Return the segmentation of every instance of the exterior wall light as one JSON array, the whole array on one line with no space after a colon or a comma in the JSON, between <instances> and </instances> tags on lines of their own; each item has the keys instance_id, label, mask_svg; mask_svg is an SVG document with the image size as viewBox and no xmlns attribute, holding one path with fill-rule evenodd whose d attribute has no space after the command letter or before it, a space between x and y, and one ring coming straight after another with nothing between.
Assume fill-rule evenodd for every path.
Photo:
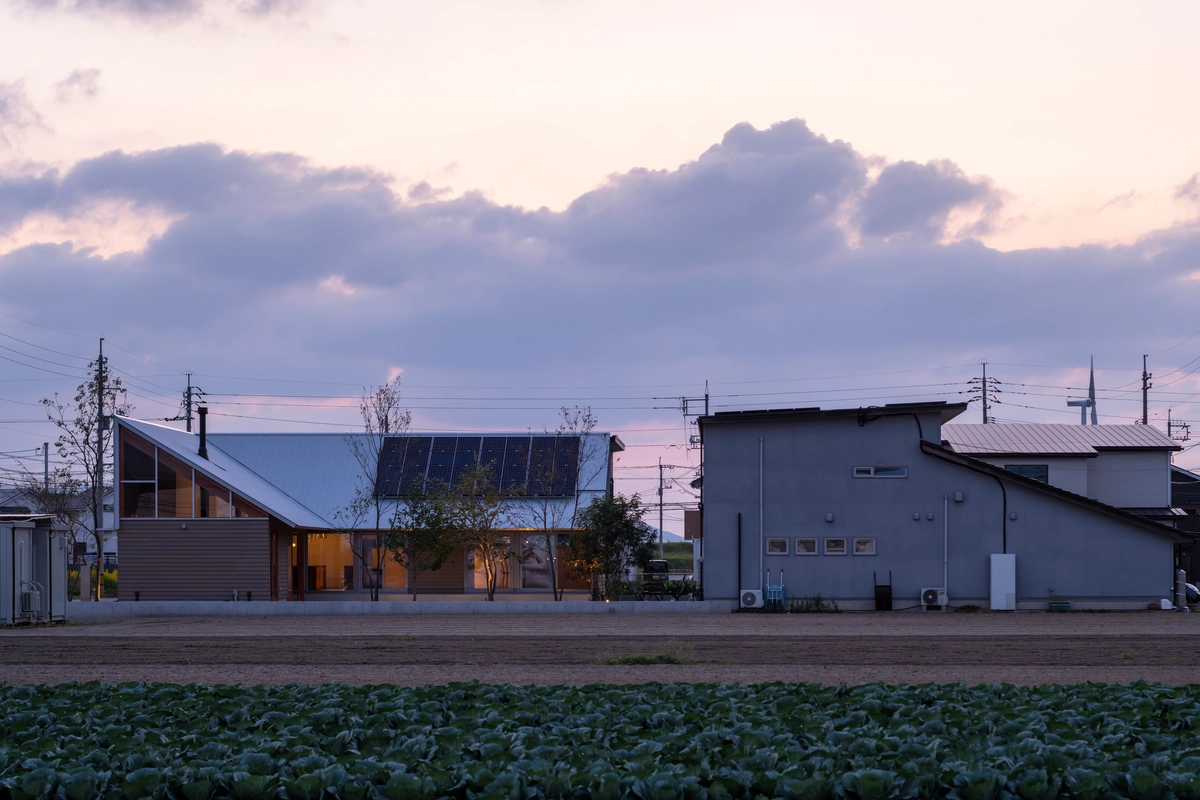
<instances>
[{"instance_id":1,"label":"exterior wall light","mask_svg":"<svg viewBox=\"0 0 1200 800\"><path fill-rule=\"evenodd\" d=\"M935 518L935 516L933 512L928 512L926 516L929 521L933 521Z\"/></svg>"},{"instance_id":2,"label":"exterior wall light","mask_svg":"<svg viewBox=\"0 0 1200 800\"><path fill-rule=\"evenodd\" d=\"M828 523L832 523L834 520L834 515L832 512L828 512L825 516L825 521Z\"/></svg>"},{"instance_id":3,"label":"exterior wall light","mask_svg":"<svg viewBox=\"0 0 1200 800\"><path fill-rule=\"evenodd\" d=\"M964 491L958 490L954 492L953 498L955 502L964 502Z\"/></svg>"},{"instance_id":4,"label":"exterior wall light","mask_svg":"<svg viewBox=\"0 0 1200 800\"><path fill-rule=\"evenodd\" d=\"M1015 521L1017 518L1017 512L1013 511L1012 510L1009 514L1009 519Z\"/></svg>"},{"instance_id":5,"label":"exterior wall light","mask_svg":"<svg viewBox=\"0 0 1200 800\"><path fill-rule=\"evenodd\" d=\"M182 522L180 526L181 530L186 530L187 528L187 524Z\"/></svg>"},{"instance_id":6,"label":"exterior wall light","mask_svg":"<svg viewBox=\"0 0 1200 800\"><path fill-rule=\"evenodd\" d=\"M922 518L920 512L914 512L912 516L912 517L914 521L918 521Z\"/></svg>"}]
</instances>

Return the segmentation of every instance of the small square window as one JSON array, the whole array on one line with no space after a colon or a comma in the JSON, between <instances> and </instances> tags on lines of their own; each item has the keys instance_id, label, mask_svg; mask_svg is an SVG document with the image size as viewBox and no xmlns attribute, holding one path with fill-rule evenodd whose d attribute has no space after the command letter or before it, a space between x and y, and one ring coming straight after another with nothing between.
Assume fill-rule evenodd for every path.
<instances>
[{"instance_id":1,"label":"small square window","mask_svg":"<svg viewBox=\"0 0 1200 800\"><path fill-rule=\"evenodd\" d=\"M824 540L825 550L825 555L846 555L846 538L827 538Z\"/></svg>"},{"instance_id":2,"label":"small square window","mask_svg":"<svg viewBox=\"0 0 1200 800\"><path fill-rule=\"evenodd\" d=\"M854 555L876 555L876 538L855 538L853 541L853 551Z\"/></svg>"},{"instance_id":3,"label":"small square window","mask_svg":"<svg viewBox=\"0 0 1200 800\"><path fill-rule=\"evenodd\" d=\"M818 555L818 540L814 538L803 537L795 539L795 555Z\"/></svg>"},{"instance_id":4,"label":"small square window","mask_svg":"<svg viewBox=\"0 0 1200 800\"><path fill-rule=\"evenodd\" d=\"M768 538L766 541L766 553L770 555L788 555L788 542L786 538Z\"/></svg>"},{"instance_id":5,"label":"small square window","mask_svg":"<svg viewBox=\"0 0 1200 800\"><path fill-rule=\"evenodd\" d=\"M869 467L855 467L853 473L855 477L873 477L873 468Z\"/></svg>"}]
</instances>

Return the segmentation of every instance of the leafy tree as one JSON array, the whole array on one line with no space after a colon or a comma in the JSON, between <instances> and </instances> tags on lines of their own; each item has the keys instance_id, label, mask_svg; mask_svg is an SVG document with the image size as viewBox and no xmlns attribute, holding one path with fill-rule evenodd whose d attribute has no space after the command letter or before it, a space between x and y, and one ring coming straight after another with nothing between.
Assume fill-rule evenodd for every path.
<instances>
[{"instance_id":1,"label":"leafy tree","mask_svg":"<svg viewBox=\"0 0 1200 800\"><path fill-rule=\"evenodd\" d=\"M372 601L377 601L383 583L384 557L383 532L384 500L380 493L378 464L388 438L406 435L411 423L411 413L401 408L402 397L400 377L372 390L364 389L360 401L360 413L363 423L363 432L344 438L359 467L359 482L352 500L334 513L335 530L347 540L355 560L371 578L368 582ZM359 532L363 524L373 519L375 534L365 536ZM374 546L367 547L365 540L373 536Z\"/></svg>"},{"instance_id":2,"label":"leafy tree","mask_svg":"<svg viewBox=\"0 0 1200 800\"><path fill-rule=\"evenodd\" d=\"M564 557L552 540L561 530L577 528L577 518L580 511L580 486L590 484L606 466L606 460L598 457L608 445L601 438L591 436L597 424L597 420L589 406L561 407L560 422L554 432L546 431L545 435L555 437L555 448L549 458L531 458L528 483L530 488L523 501L533 527L541 529L546 544L545 548L535 547L523 548L522 555L524 559L548 560L550 564L551 588L555 600L562 600L563 591L558 582L558 561ZM572 475L574 485L570 496L566 498L551 496L550 492L537 492L538 487L552 487L563 477ZM565 448L566 440L578 436L579 446L573 463L558 456Z\"/></svg>"},{"instance_id":3,"label":"leafy tree","mask_svg":"<svg viewBox=\"0 0 1200 800\"><path fill-rule=\"evenodd\" d=\"M456 548L456 529L447 492L441 487L430 485L405 497L390 520L390 528L386 536L385 545L394 562L411 571L411 588L414 601L418 599L418 576L423 571L440 569Z\"/></svg>"},{"instance_id":4,"label":"leafy tree","mask_svg":"<svg viewBox=\"0 0 1200 800\"><path fill-rule=\"evenodd\" d=\"M55 444L59 457L66 463L65 474L59 481L81 496L86 497L82 522L95 541L97 558L95 579L92 584L94 599L100 600L104 559L103 500L105 489L105 465L112 463L112 416L127 415L134 409L126 400L121 378L109 373L106 359L89 362L86 381L79 385L73 400L61 402L58 395L40 400L50 422L58 428L59 434Z\"/></svg>"},{"instance_id":5,"label":"leafy tree","mask_svg":"<svg viewBox=\"0 0 1200 800\"><path fill-rule=\"evenodd\" d=\"M573 575L592 578L594 591L599 578L604 598L615 599L619 597L619 588L623 577L631 566L646 566L656 535L656 531L642 520L647 511L637 494L627 498L617 493L597 499L578 513L578 530L574 533L567 555L569 569Z\"/></svg>"},{"instance_id":6,"label":"leafy tree","mask_svg":"<svg viewBox=\"0 0 1200 800\"><path fill-rule=\"evenodd\" d=\"M456 542L468 546L477 565L483 566L488 600L493 601L499 579L510 557L521 557L513 548L511 536L497 533L505 527L511 513L512 493L500 491L494 479L494 471L490 465L476 464L463 472L460 480L446 495L449 512L456 531Z\"/></svg>"}]
</instances>

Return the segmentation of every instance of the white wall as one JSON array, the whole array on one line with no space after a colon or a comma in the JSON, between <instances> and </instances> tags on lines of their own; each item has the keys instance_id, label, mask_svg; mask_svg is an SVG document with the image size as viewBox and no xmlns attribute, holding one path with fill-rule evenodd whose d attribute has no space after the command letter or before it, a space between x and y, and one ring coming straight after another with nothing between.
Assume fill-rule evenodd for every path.
<instances>
[{"instance_id":1,"label":"white wall","mask_svg":"<svg viewBox=\"0 0 1200 800\"><path fill-rule=\"evenodd\" d=\"M1110 505L1129 508L1162 508L1170 506L1170 454L1166 452L1101 452L1095 459L1089 459L1088 484L1089 496Z\"/></svg>"}]
</instances>

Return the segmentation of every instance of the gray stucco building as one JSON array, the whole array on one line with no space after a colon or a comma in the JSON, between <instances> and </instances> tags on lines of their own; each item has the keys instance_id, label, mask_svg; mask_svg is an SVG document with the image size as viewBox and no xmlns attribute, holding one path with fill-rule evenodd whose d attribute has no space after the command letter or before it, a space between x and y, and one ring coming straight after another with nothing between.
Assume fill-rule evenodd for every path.
<instances>
[{"instance_id":1,"label":"gray stucco building","mask_svg":"<svg viewBox=\"0 0 1200 800\"><path fill-rule=\"evenodd\" d=\"M773 584L783 572L787 596L834 598L842 609L875 608L876 584L890 584L895 609L920 606L922 589L945 589L949 605L975 604L986 607L1046 608L1051 597L1069 599L1074 607L1146 609L1148 603L1173 596L1174 568L1190 537L1156 521L954 451L944 444L941 427L967 407L938 402L840 410L802 409L729 412L700 418L705 457L702 496L704 543L704 591L707 599L737 601L741 590L762 590L769 569ZM1012 558L993 559L993 554L1015 557L1015 584L999 604L993 595L993 564L1001 564L1000 580L1012 580Z\"/></svg>"}]
</instances>

